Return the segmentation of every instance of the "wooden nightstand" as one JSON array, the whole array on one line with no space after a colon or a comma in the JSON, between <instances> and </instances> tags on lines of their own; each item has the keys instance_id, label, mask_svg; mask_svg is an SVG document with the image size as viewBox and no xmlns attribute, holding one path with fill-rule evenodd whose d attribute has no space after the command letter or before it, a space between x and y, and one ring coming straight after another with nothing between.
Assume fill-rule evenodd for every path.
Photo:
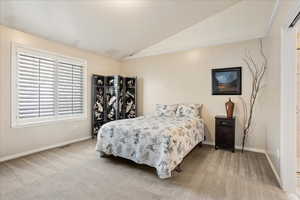
<instances>
[{"instance_id":1,"label":"wooden nightstand","mask_svg":"<svg viewBox=\"0 0 300 200\"><path fill-rule=\"evenodd\" d=\"M229 119L225 116L216 116L215 119L215 149L221 148L230 149L233 153L235 150L235 117L234 117L231 119Z\"/></svg>"}]
</instances>

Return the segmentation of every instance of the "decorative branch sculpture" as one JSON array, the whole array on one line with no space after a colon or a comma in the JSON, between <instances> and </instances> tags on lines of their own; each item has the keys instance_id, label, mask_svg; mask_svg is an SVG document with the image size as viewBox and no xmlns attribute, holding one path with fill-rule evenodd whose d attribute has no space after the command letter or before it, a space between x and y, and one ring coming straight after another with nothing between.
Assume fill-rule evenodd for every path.
<instances>
[{"instance_id":1,"label":"decorative branch sculpture","mask_svg":"<svg viewBox=\"0 0 300 200\"><path fill-rule=\"evenodd\" d=\"M243 130L242 147L242 153L244 150L244 148L249 131L250 128L252 123L254 108L257 97L258 94L261 88L261 83L267 68L268 61L264 53L262 41L262 39L260 39L259 44L260 53L262 57L263 60L261 64L258 64L258 63L254 61L253 57L250 55L248 50L246 50L246 54L244 59L243 57L243 59L247 66L251 74L252 80L252 85L251 94L249 102L249 113L248 113L246 108L246 114L247 118L245 121Z\"/></svg>"}]
</instances>

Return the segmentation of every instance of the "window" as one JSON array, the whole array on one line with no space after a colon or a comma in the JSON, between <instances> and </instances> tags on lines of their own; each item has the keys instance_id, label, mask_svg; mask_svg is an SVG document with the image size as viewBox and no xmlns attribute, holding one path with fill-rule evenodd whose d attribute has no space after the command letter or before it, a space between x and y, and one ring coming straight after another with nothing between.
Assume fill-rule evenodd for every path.
<instances>
[{"instance_id":1,"label":"window","mask_svg":"<svg viewBox=\"0 0 300 200\"><path fill-rule=\"evenodd\" d=\"M68 119L83 118L86 116L86 71L86 62L73 58L69 58L51 53L31 49L14 44L12 49L12 61L13 65L12 69L12 97L13 101L12 112L12 127L39 123L44 122Z\"/></svg>"}]
</instances>

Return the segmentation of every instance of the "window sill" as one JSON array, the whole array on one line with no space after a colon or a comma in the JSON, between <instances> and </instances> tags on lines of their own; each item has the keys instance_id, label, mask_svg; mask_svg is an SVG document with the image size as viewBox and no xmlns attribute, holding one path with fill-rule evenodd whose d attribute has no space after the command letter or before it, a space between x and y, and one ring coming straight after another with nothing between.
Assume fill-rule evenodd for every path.
<instances>
[{"instance_id":1,"label":"window sill","mask_svg":"<svg viewBox=\"0 0 300 200\"><path fill-rule=\"evenodd\" d=\"M36 121L28 122L18 122L12 123L11 128L18 128L35 127L48 126L57 124L58 123L74 121L74 122L78 121L82 121L87 120L87 116L81 116L77 117L72 117L57 119L52 119L46 120L35 122Z\"/></svg>"}]
</instances>

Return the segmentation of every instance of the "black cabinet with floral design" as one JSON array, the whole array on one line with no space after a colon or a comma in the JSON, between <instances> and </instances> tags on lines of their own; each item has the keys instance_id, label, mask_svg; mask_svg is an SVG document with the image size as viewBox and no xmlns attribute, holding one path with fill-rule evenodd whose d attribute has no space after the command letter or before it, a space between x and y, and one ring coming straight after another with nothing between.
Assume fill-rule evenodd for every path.
<instances>
[{"instance_id":1,"label":"black cabinet with floral design","mask_svg":"<svg viewBox=\"0 0 300 200\"><path fill-rule=\"evenodd\" d=\"M137 90L136 83L136 78L132 78L128 77L123 79L125 80L124 98L124 118L135 118L136 116L136 88Z\"/></svg>"},{"instance_id":2,"label":"black cabinet with floral design","mask_svg":"<svg viewBox=\"0 0 300 200\"><path fill-rule=\"evenodd\" d=\"M100 128L104 123L120 119L125 119L132 118L136 117L137 113L136 99L137 93L136 94L137 86L137 77L132 77L110 76L93 75L92 80L92 137L96 136Z\"/></svg>"}]
</instances>

